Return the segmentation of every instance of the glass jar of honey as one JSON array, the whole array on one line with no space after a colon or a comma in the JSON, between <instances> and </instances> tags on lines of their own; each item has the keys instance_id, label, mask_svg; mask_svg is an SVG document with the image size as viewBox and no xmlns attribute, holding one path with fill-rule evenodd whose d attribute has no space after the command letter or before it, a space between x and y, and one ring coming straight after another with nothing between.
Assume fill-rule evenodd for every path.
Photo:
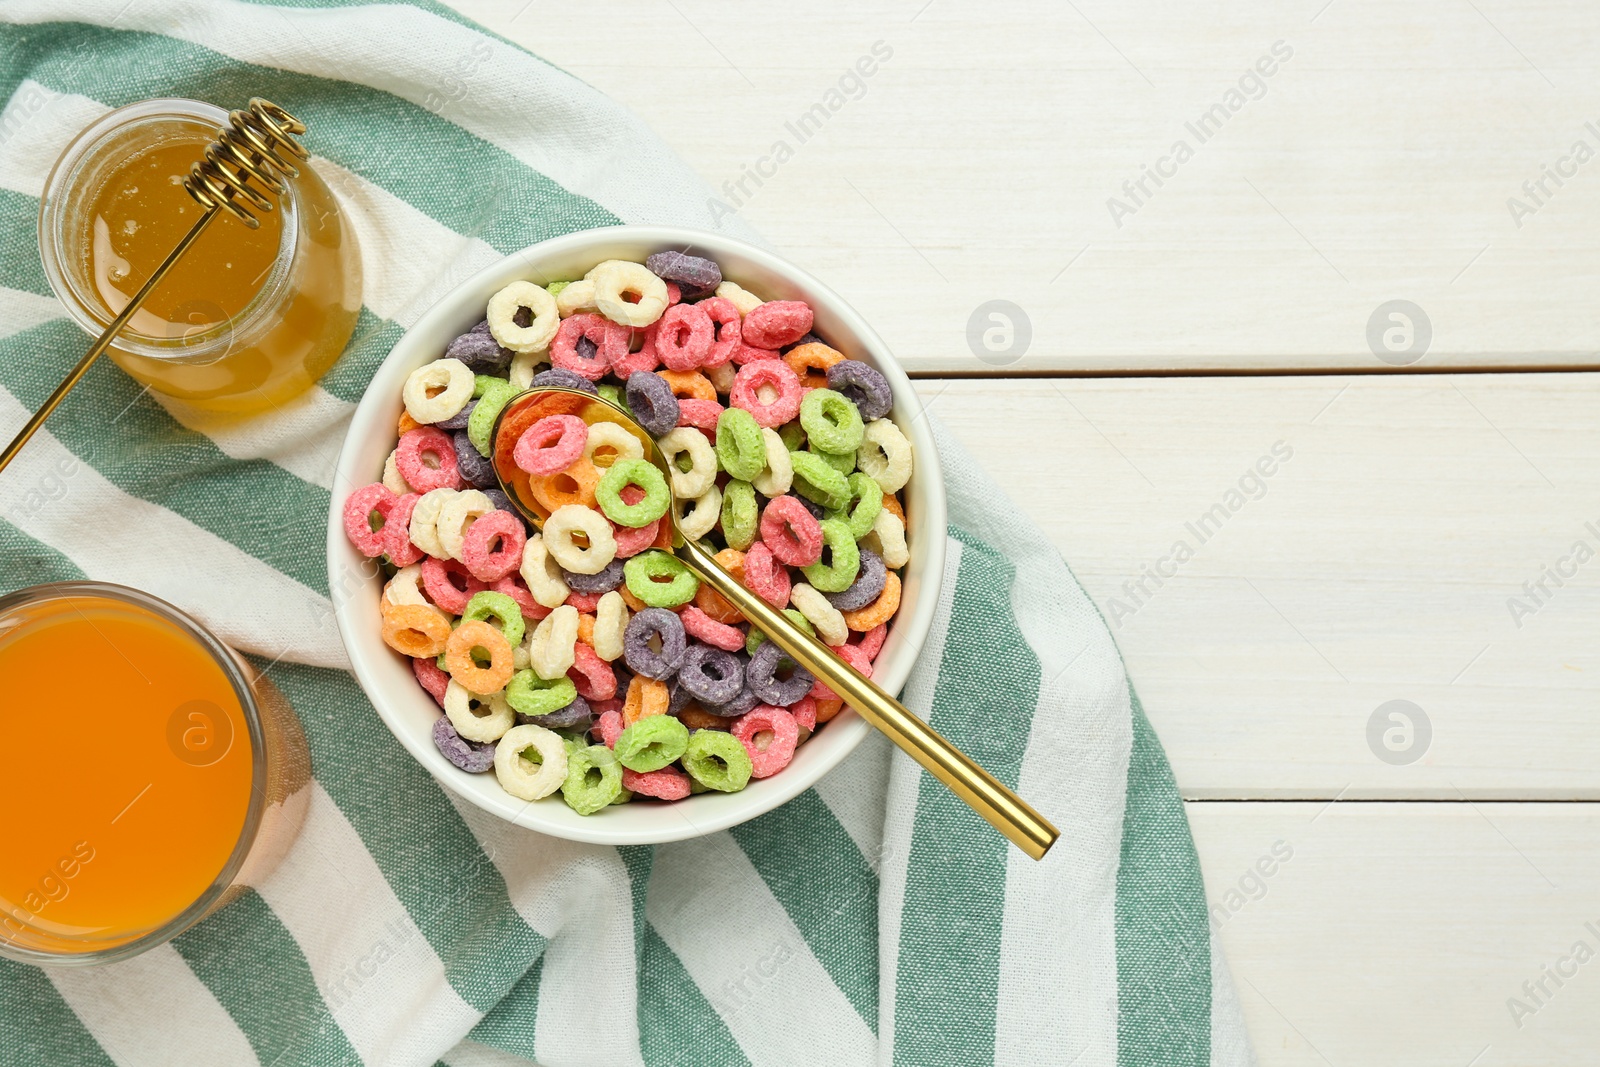
<instances>
[{"instance_id":1,"label":"glass jar of honey","mask_svg":"<svg viewBox=\"0 0 1600 1067\"><path fill-rule=\"evenodd\" d=\"M331 190L310 164L298 164L299 177L286 179L289 190L270 211L254 211L260 227L252 230L226 211L207 228L136 312L107 354L133 378L167 396L213 411L256 413L279 406L310 388L337 360L355 327L361 301L361 266L355 234ZM39 239L47 279L74 319L96 337L121 310L204 211L182 184L228 119L223 108L190 99L156 99L114 109L80 133L60 156L47 180L40 208ZM63 371L81 353L62 353Z\"/></svg>"}]
</instances>

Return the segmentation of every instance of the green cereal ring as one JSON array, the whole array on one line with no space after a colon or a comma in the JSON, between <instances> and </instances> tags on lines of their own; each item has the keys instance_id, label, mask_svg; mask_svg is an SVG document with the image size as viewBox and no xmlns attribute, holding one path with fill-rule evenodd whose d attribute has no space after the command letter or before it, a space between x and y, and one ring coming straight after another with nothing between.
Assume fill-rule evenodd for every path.
<instances>
[{"instance_id":1,"label":"green cereal ring","mask_svg":"<svg viewBox=\"0 0 1600 1067\"><path fill-rule=\"evenodd\" d=\"M799 494L829 510L842 509L849 504L851 496L850 488L845 474L837 470L821 457L809 451L791 452L793 468L793 487Z\"/></svg>"},{"instance_id":2,"label":"green cereal ring","mask_svg":"<svg viewBox=\"0 0 1600 1067\"><path fill-rule=\"evenodd\" d=\"M478 376L477 382L482 391L479 400L469 416L467 430L469 440L481 455L488 457L491 452L490 439L497 417L510 400L517 395L518 390L507 381L503 379Z\"/></svg>"},{"instance_id":3,"label":"green cereal ring","mask_svg":"<svg viewBox=\"0 0 1600 1067\"><path fill-rule=\"evenodd\" d=\"M851 492L851 503L844 508L827 512L824 517L845 520L852 534L858 541L871 531L883 506L883 492L875 480L863 472L856 472L849 475L848 482Z\"/></svg>"},{"instance_id":4,"label":"green cereal ring","mask_svg":"<svg viewBox=\"0 0 1600 1067\"><path fill-rule=\"evenodd\" d=\"M675 762L682 756L689 741L688 727L672 715L653 715L641 718L623 731L616 741L614 750L617 758L624 767L641 774L659 770Z\"/></svg>"},{"instance_id":5,"label":"green cereal ring","mask_svg":"<svg viewBox=\"0 0 1600 1067\"><path fill-rule=\"evenodd\" d=\"M792 608L785 608L782 613L810 636L816 636L814 626L799 610ZM767 639L764 633L752 627L746 636L745 651L747 655L752 655Z\"/></svg>"},{"instance_id":6,"label":"green cereal ring","mask_svg":"<svg viewBox=\"0 0 1600 1067\"><path fill-rule=\"evenodd\" d=\"M525 622L520 607L513 598L506 594L488 590L477 593L469 600L461 616L461 621L481 620L488 621L492 619L499 623L499 628L506 640L513 648L520 643L525 633Z\"/></svg>"},{"instance_id":7,"label":"green cereal ring","mask_svg":"<svg viewBox=\"0 0 1600 1067\"><path fill-rule=\"evenodd\" d=\"M566 779L561 788L563 798L570 807L581 815L590 815L614 803L622 791L622 768L616 756L604 744L594 744L569 752Z\"/></svg>"},{"instance_id":8,"label":"green cereal ring","mask_svg":"<svg viewBox=\"0 0 1600 1067\"><path fill-rule=\"evenodd\" d=\"M737 480L750 481L759 476L766 467L765 443L760 426L749 412L741 408L729 407L720 413L717 421L715 450L721 467Z\"/></svg>"},{"instance_id":9,"label":"green cereal ring","mask_svg":"<svg viewBox=\"0 0 1600 1067\"><path fill-rule=\"evenodd\" d=\"M723 792L737 792L747 785L753 769L749 755L742 742L728 732L710 729L696 730L690 738L682 759L683 766L693 780L710 789Z\"/></svg>"},{"instance_id":10,"label":"green cereal ring","mask_svg":"<svg viewBox=\"0 0 1600 1067\"><path fill-rule=\"evenodd\" d=\"M566 676L553 680L542 679L532 668L516 671L507 687L505 693L506 700L513 710L524 715L533 716L550 714L571 704L577 695L575 684Z\"/></svg>"},{"instance_id":11,"label":"green cereal ring","mask_svg":"<svg viewBox=\"0 0 1600 1067\"><path fill-rule=\"evenodd\" d=\"M828 452L819 449L813 444L807 451L818 456L829 466L847 476L856 470L857 456L855 452L843 453Z\"/></svg>"},{"instance_id":12,"label":"green cereal ring","mask_svg":"<svg viewBox=\"0 0 1600 1067\"><path fill-rule=\"evenodd\" d=\"M796 421L791 421L778 429L779 436L787 450L791 452L798 451L804 448L806 443L806 436L803 427Z\"/></svg>"},{"instance_id":13,"label":"green cereal ring","mask_svg":"<svg viewBox=\"0 0 1600 1067\"><path fill-rule=\"evenodd\" d=\"M799 420L813 449L834 453L854 452L861 444L864 433L864 424L857 406L842 394L828 388L817 388L805 394L800 407Z\"/></svg>"},{"instance_id":14,"label":"green cereal ring","mask_svg":"<svg viewBox=\"0 0 1600 1067\"><path fill-rule=\"evenodd\" d=\"M570 281L557 281L549 284L545 287L547 292L553 297L558 296L561 291L573 283Z\"/></svg>"},{"instance_id":15,"label":"green cereal ring","mask_svg":"<svg viewBox=\"0 0 1600 1067\"><path fill-rule=\"evenodd\" d=\"M688 603L695 595L699 586L698 580L680 560L663 550L649 550L627 559L624 565L624 579L630 593L650 607L672 608Z\"/></svg>"},{"instance_id":16,"label":"green cereal ring","mask_svg":"<svg viewBox=\"0 0 1600 1067\"><path fill-rule=\"evenodd\" d=\"M601 477L596 488L596 500L605 516L619 525L634 528L645 527L665 515L670 505L671 496L664 477L653 464L643 458L623 458L615 461ZM638 503L631 505L625 503L620 496L621 490L631 484L643 491L644 496Z\"/></svg>"},{"instance_id":17,"label":"green cereal ring","mask_svg":"<svg viewBox=\"0 0 1600 1067\"><path fill-rule=\"evenodd\" d=\"M599 384L597 390L599 396L613 406L623 410L628 410L623 399L623 392L620 386L611 383Z\"/></svg>"},{"instance_id":18,"label":"green cereal ring","mask_svg":"<svg viewBox=\"0 0 1600 1067\"><path fill-rule=\"evenodd\" d=\"M858 546L847 522L841 519L827 518L820 522L825 549L832 557L827 565L820 561L801 568L807 582L820 592L842 592L854 582L859 570L860 560Z\"/></svg>"},{"instance_id":19,"label":"green cereal ring","mask_svg":"<svg viewBox=\"0 0 1600 1067\"><path fill-rule=\"evenodd\" d=\"M728 547L741 551L748 549L755 541L758 530L758 513L755 491L748 481L732 480L723 489L720 519L725 540Z\"/></svg>"}]
</instances>

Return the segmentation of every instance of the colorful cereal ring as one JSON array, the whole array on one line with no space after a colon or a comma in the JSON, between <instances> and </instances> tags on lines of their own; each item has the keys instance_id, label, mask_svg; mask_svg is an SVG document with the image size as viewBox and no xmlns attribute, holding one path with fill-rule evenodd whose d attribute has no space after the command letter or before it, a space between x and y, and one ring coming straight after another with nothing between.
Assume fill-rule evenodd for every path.
<instances>
[{"instance_id":1,"label":"colorful cereal ring","mask_svg":"<svg viewBox=\"0 0 1600 1067\"><path fill-rule=\"evenodd\" d=\"M793 490L825 509L834 510L843 509L851 500L851 492L847 477L814 452L808 451L798 451L790 454L793 471Z\"/></svg>"},{"instance_id":2,"label":"colorful cereal ring","mask_svg":"<svg viewBox=\"0 0 1600 1067\"><path fill-rule=\"evenodd\" d=\"M509 382L501 379L491 378L469 418L467 429L469 440L480 454L486 457L491 455L490 439L495 423L504 408L520 391Z\"/></svg>"},{"instance_id":3,"label":"colorful cereal ring","mask_svg":"<svg viewBox=\"0 0 1600 1067\"><path fill-rule=\"evenodd\" d=\"M821 342L800 343L783 354L784 361L801 379L802 386L809 389L830 387L828 373L829 369L845 359L843 354Z\"/></svg>"},{"instance_id":4,"label":"colorful cereal ring","mask_svg":"<svg viewBox=\"0 0 1600 1067\"><path fill-rule=\"evenodd\" d=\"M665 515L672 499L661 472L651 463L643 459L622 459L614 463L598 481L595 494L597 504L608 519L621 526L636 528L648 526ZM636 486L644 494L634 503L625 503L621 495L624 486Z\"/></svg>"},{"instance_id":5,"label":"colorful cereal ring","mask_svg":"<svg viewBox=\"0 0 1600 1067\"><path fill-rule=\"evenodd\" d=\"M506 792L517 798L530 801L540 799L553 793L564 784L567 774L567 750L563 737L546 728L529 724L513 727L502 736L496 749L495 768L497 779ZM532 753L537 759L528 758L527 753Z\"/></svg>"},{"instance_id":6,"label":"colorful cereal ring","mask_svg":"<svg viewBox=\"0 0 1600 1067\"><path fill-rule=\"evenodd\" d=\"M795 418L801 405L803 392L798 376L779 359L764 359L746 364L738 371L729 399L729 405L749 411L760 426L772 428L781 426ZM770 392L770 399L765 398Z\"/></svg>"},{"instance_id":7,"label":"colorful cereal ring","mask_svg":"<svg viewBox=\"0 0 1600 1067\"><path fill-rule=\"evenodd\" d=\"M725 298L713 297L699 302L697 306L706 312L714 328L713 340L702 365L708 369L728 365L733 354L742 343L742 318L737 308Z\"/></svg>"},{"instance_id":8,"label":"colorful cereal ring","mask_svg":"<svg viewBox=\"0 0 1600 1067\"><path fill-rule=\"evenodd\" d=\"M798 739L798 725L794 716L785 708L762 704L735 720L729 731L744 745L751 759L753 778L765 778L783 769L793 759Z\"/></svg>"},{"instance_id":9,"label":"colorful cereal ring","mask_svg":"<svg viewBox=\"0 0 1600 1067\"><path fill-rule=\"evenodd\" d=\"M495 742L475 742L464 739L455 729L448 716L442 716L435 721L431 737L438 751L453 765L470 773L484 773L494 765Z\"/></svg>"},{"instance_id":10,"label":"colorful cereal ring","mask_svg":"<svg viewBox=\"0 0 1600 1067\"><path fill-rule=\"evenodd\" d=\"M398 498L379 481L357 489L347 498L343 511L344 529L351 542L364 556L375 558L385 553L385 530Z\"/></svg>"},{"instance_id":11,"label":"colorful cereal ring","mask_svg":"<svg viewBox=\"0 0 1600 1067\"><path fill-rule=\"evenodd\" d=\"M729 547L742 551L750 547L758 534L758 515L755 490L749 481L730 480L723 489L720 519L724 539Z\"/></svg>"},{"instance_id":12,"label":"colorful cereal ring","mask_svg":"<svg viewBox=\"0 0 1600 1067\"><path fill-rule=\"evenodd\" d=\"M604 376L614 361L627 355L630 336L628 328L609 321L596 314L583 313L570 316L562 321L550 345L549 352L553 368L570 371L589 381L596 381Z\"/></svg>"},{"instance_id":13,"label":"colorful cereal ring","mask_svg":"<svg viewBox=\"0 0 1600 1067\"><path fill-rule=\"evenodd\" d=\"M813 310L802 301L780 300L767 302L745 314L742 330L745 343L759 348L778 349L798 341L810 331L814 318Z\"/></svg>"},{"instance_id":14,"label":"colorful cereal ring","mask_svg":"<svg viewBox=\"0 0 1600 1067\"><path fill-rule=\"evenodd\" d=\"M408 484L420 493L439 488L460 488L462 481L452 438L444 432L432 426L424 426L411 431L400 437L395 453L397 469ZM435 460L431 465L426 461L431 457Z\"/></svg>"},{"instance_id":15,"label":"colorful cereal ring","mask_svg":"<svg viewBox=\"0 0 1600 1067\"><path fill-rule=\"evenodd\" d=\"M672 678L680 667L687 647L685 630L678 615L664 608L650 607L634 615L628 624L624 637L624 659L629 669L644 677L665 680Z\"/></svg>"},{"instance_id":16,"label":"colorful cereal ring","mask_svg":"<svg viewBox=\"0 0 1600 1067\"><path fill-rule=\"evenodd\" d=\"M444 705L446 715L459 736L469 741L484 743L496 741L515 725L515 716L500 692L482 695L473 693L453 679L447 687Z\"/></svg>"},{"instance_id":17,"label":"colorful cereal ring","mask_svg":"<svg viewBox=\"0 0 1600 1067\"><path fill-rule=\"evenodd\" d=\"M685 371L696 368L704 362L714 341L715 328L710 317L704 309L695 304L679 304L670 308L663 314L656 327L655 341L656 351L663 364L670 370Z\"/></svg>"},{"instance_id":18,"label":"colorful cereal ring","mask_svg":"<svg viewBox=\"0 0 1600 1067\"><path fill-rule=\"evenodd\" d=\"M625 581L628 591L649 607L667 608L676 607L692 600L699 586L699 581L680 560L665 551L651 550L628 559L625 565Z\"/></svg>"},{"instance_id":19,"label":"colorful cereal ring","mask_svg":"<svg viewBox=\"0 0 1600 1067\"><path fill-rule=\"evenodd\" d=\"M564 801L580 815L591 815L615 802L622 793L622 767L610 749L603 745L592 745L575 749L568 755L567 774L561 788Z\"/></svg>"},{"instance_id":20,"label":"colorful cereal ring","mask_svg":"<svg viewBox=\"0 0 1600 1067\"><path fill-rule=\"evenodd\" d=\"M518 467L534 475L547 475L566 468L583 455L588 436L588 425L575 415L557 414L543 417L527 429L516 442L513 451L513 460Z\"/></svg>"},{"instance_id":21,"label":"colorful cereal ring","mask_svg":"<svg viewBox=\"0 0 1600 1067\"><path fill-rule=\"evenodd\" d=\"M641 773L655 771L674 763L683 755L689 740L689 731L679 720L669 715L656 715L642 718L626 727L614 745L616 758L628 769Z\"/></svg>"},{"instance_id":22,"label":"colorful cereal ring","mask_svg":"<svg viewBox=\"0 0 1600 1067\"><path fill-rule=\"evenodd\" d=\"M893 400L892 391L886 378L878 370L863 362L852 360L844 360L829 366L826 384L856 405L863 420L868 423L884 417L891 411Z\"/></svg>"},{"instance_id":23,"label":"colorful cereal ring","mask_svg":"<svg viewBox=\"0 0 1600 1067\"><path fill-rule=\"evenodd\" d=\"M736 792L748 785L753 769L748 752L742 743L730 733L712 729L700 729L691 736L682 759L682 766L692 778L708 789L724 792Z\"/></svg>"},{"instance_id":24,"label":"colorful cereal ring","mask_svg":"<svg viewBox=\"0 0 1600 1067\"><path fill-rule=\"evenodd\" d=\"M763 428L762 433L765 452L764 470L750 482L756 490L769 497L777 497L787 494L792 487L793 475L792 461L788 449L779 433L769 428Z\"/></svg>"},{"instance_id":25,"label":"colorful cereal ring","mask_svg":"<svg viewBox=\"0 0 1600 1067\"><path fill-rule=\"evenodd\" d=\"M636 794L666 801L682 800L690 795L690 777L677 767L667 766L655 771L643 774L624 768L622 776L622 787Z\"/></svg>"},{"instance_id":26,"label":"colorful cereal ring","mask_svg":"<svg viewBox=\"0 0 1600 1067\"><path fill-rule=\"evenodd\" d=\"M436 424L457 415L471 399L475 382L474 374L462 361L452 358L442 358L414 370L407 378L402 388L402 399L406 410L419 424Z\"/></svg>"},{"instance_id":27,"label":"colorful cereal ring","mask_svg":"<svg viewBox=\"0 0 1600 1067\"><path fill-rule=\"evenodd\" d=\"M627 408L642 428L653 437L660 437L678 425L680 413L679 401L665 380L658 374L647 371L639 371L627 377L624 396Z\"/></svg>"},{"instance_id":28,"label":"colorful cereal ring","mask_svg":"<svg viewBox=\"0 0 1600 1067\"><path fill-rule=\"evenodd\" d=\"M548 513L568 505L592 506L596 500L595 495L600 476L599 472L585 460L581 458L565 470L542 476L530 476L529 489L534 498Z\"/></svg>"},{"instance_id":29,"label":"colorful cereal ring","mask_svg":"<svg viewBox=\"0 0 1600 1067\"><path fill-rule=\"evenodd\" d=\"M897 575L891 572L887 575L884 589L876 601L864 608L843 613L850 630L864 632L888 622L899 608L901 592L901 582Z\"/></svg>"},{"instance_id":30,"label":"colorful cereal ring","mask_svg":"<svg viewBox=\"0 0 1600 1067\"><path fill-rule=\"evenodd\" d=\"M749 482L762 473L767 466L766 443L763 437L763 428L757 424L753 416L742 408L734 407L723 411L717 423L715 451L721 466L731 477Z\"/></svg>"},{"instance_id":31,"label":"colorful cereal ring","mask_svg":"<svg viewBox=\"0 0 1600 1067\"><path fill-rule=\"evenodd\" d=\"M474 694L491 694L502 690L513 677L512 648L505 635L483 620L465 620L449 636L445 650L446 668L455 681ZM488 666L479 666L475 657L480 649L489 661Z\"/></svg>"},{"instance_id":32,"label":"colorful cereal ring","mask_svg":"<svg viewBox=\"0 0 1600 1067\"><path fill-rule=\"evenodd\" d=\"M418 563L424 555L423 551L410 540L409 525L415 508L421 497L417 494L409 492L398 497L392 509L384 518L384 525L381 531L384 555L395 565L403 568Z\"/></svg>"},{"instance_id":33,"label":"colorful cereal ring","mask_svg":"<svg viewBox=\"0 0 1600 1067\"><path fill-rule=\"evenodd\" d=\"M801 568L811 586L822 592L841 592L849 588L859 573L860 560L858 546L848 524L841 519L824 519L820 524L822 537L827 553L827 560L820 559Z\"/></svg>"},{"instance_id":34,"label":"colorful cereal ring","mask_svg":"<svg viewBox=\"0 0 1600 1067\"><path fill-rule=\"evenodd\" d=\"M469 527L461 545L461 560L473 576L485 582L495 582L515 572L520 564L525 545L526 532L521 520L509 512L497 509L476 519Z\"/></svg>"},{"instance_id":35,"label":"colorful cereal ring","mask_svg":"<svg viewBox=\"0 0 1600 1067\"><path fill-rule=\"evenodd\" d=\"M460 615L463 622L476 621L488 622L492 620L498 624L497 628L509 645L515 646L521 643L526 631L526 622L516 601L506 594L490 590L485 590L474 594Z\"/></svg>"},{"instance_id":36,"label":"colorful cereal ring","mask_svg":"<svg viewBox=\"0 0 1600 1067\"><path fill-rule=\"evenodd\" d=\"M471 597L486 588L485 583L473 576L462 563L452 560L428 556L421 564L424 590L431 601L440 608L454 615L459 615L466 607Z\"/></svg>"},{"instance_id":37,"label":"colorful cereal ring","mask_svg":"<svg viewBox=\"0 0 1600 1067\"><path fill-rule=\"evenodd\" d=\"M853 453L862 443L865 425L855 404L839 393L827 388L818 388L806 393L800 406L799 417L812 448L831 453Z\"/></svg>"},{"instance_id":38,"label":"colorful cereal ring","mask_svg":"<svg viewBox=\"0 0 1600 1067\"><path fill-rule=\"evenodd\" d=\"M564 570L578 575L595 575L604 570L615 558L616 548L612 525L603 514L591 508L577 505L567 505L553 511L544 523L543 534L546 548Z\"/></svg>"},{"instance_id":39,"label":"colorful cereal ring","mask_svg":"<svg viewBox=\"0 0 1600 1067\"><path fill-rule=\"evenodd\" d=\"M450 678L448 674L437 665L436 657L416 657L411 660L413 672L419 684L442 708L445 694Z\"/></svg>"},{"instance_id":40,"label":"colorful cereal ring","mask_svg":"<svg viewBox=\"0 0 1600 1067\"><path fill-rule=\"evenodd\" d=\"M805 567L817 563L821 556L824 544L824 534L820 522L794 497L782 496L768 502L762 514L759 528L762 541L778 561L789 566Z\"/></svg>"},{"instance_id":41,"label":"colorful cereal ring","mask_svg":"<svg viewBox=\"0 0 1600 1067\"><path fill-rule=\"evenodd\" d=\"M589 700L606 700L615 697L618 685L615 672L610 665L598 655L592 646L581 640L574 647L574 666L566 673L574 682L579 695Z\"/></svg>"},{"instance_id":42,"label":"colorful cereal ring","mask_svg":"<svg viewBox=\"0 0 1600 1067\"><path fill-rule=\"evenodd\" d=\"M386 605L382 611L381 639L390 647L401 654L415 658L434 657L444 651L451 632L449 619L437 609L426 605Z\"/></svg>"},{"instance_id":43,"label":"colorful cereal ring","mask_svg":"<svg viewBox=\"0 0 1600 1067\"><path fill-rule=\"evenodd\" d=\"M883 506L884 494L877 482L864 472L857 471L846 477L851 496L845 507L828 513L826 517L843 519L850 528L853 536L859 540L871 531Z\"/></svg>"},{"instance_id":44,"label":"colorful cereal ring","mask_svg":"<svg viewBox=\"0 0 1600 1067\"><path fill-rule=\"evenodd\" d=\"M670 697L667 685L662 681L635 676L629 682L621 714L621 721L624 726L631 726L642 718L665 715L668 710Z\"/></svg>"},{"instance_id":45,"label":"colorful cereal ring","mask_svg":"<svg viewBox=\"0 0 1600 1067\"><path fill-rule=\"evenodd\" d=\"M764 542L757 542L745 553L743 584L776 608L781 609L788 604L791 585L791 579L787 570L774 556Z\"/></svg>"},{"instance_id":46,"label":"colorful cereal ring","mask_svg":"<svg viewBox=\"0 0 1600 1067\"><path fill-rule=\"evenodd\" d=\"M539 716L551 714L569 705L578 694L574 683L566 676L553 679L542 678L532 669L515 671L506 688L505 697L509 705L516 713L526 716Z\"/></svg>"},{"instance_id":47,"label":"colorful cereal ring","mask_svg":"<svg viewBox=\"0 0 1600 1067\"><path fill-rule=\"evenodd\" d=\"M714 484L718 471L718 460L711 443L697 430L680 427L657 439L657 446L668 467L673 495L680 498L698 497Z\"/></svg>"},{"instance_id":48,"label":"colorful cereal ring","mask_svg":"<svg viewBox=\"0 0 1600 1067\"><path fill-rule=\"evenodd\" d=\"M695 604L688 604L678 611L687 635L714 648L736 652L744 646L745 634L736 627L717 621ZM709 588L702 585L702 590Z\"/></svg>"}]
</instances>

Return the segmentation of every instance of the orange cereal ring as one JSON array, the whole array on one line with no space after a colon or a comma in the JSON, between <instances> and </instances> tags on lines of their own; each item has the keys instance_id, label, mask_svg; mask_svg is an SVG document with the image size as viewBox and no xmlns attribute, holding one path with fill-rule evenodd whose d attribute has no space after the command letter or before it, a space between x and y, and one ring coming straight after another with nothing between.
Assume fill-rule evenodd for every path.
<instances>
[{"instance_id":1,"label":"orange cereal ring","mask_svg":"<svg viewBox=\"0 0 1600 1067\"><path fill-rule=\"evenodd\" d=\"M408 411L402 410L398 420L397 427L398 435L402 436L409 432L418 428L423 425L415 420Z\"/></svg>"},{"instance_id":2,"label":"orange cereal ring","mask_svg":"<svg viewBox=\"0 0 1600 1067\"><path fill-rule=\"evenodd\" d=\"M625 726L631 726L641 718L668 713L670 694L665 682L636 675L629 683L622 710L622 721Z\"/></svg>"},{"instance_id":3,"label":"orange cereal ring","mask_svg":"<svg viewBox=\"0 0 1600 1067\"><path fill-rule=\"evenodd\" d=\"M843 708L843 700L836 699L816 700L816 720L819 725L828 721L835 717Z\"/></svg>"},{"instance_id":4,"label":"orange cereal ring","mask_svg":"<svg viewBox=\"0 0 1600 1067\"><path fill-rule=\"evenodd\" d=\"M802 388L828 388L827 369L844 359L843 354L822 342L812 342L795 346L781 358L800 377Z\"/></svg>"},{"instance_id":5,"label":"orange cereal ring","mask_svg":"<svg viewBox=\"0 0 1600 1067\"><path fill-rule=\"evenodd\" d=\"M428 604L393 604L386 600L382 602L382 640L394 650L412 658L426 658L435 657L444 650L451 633L450 621L442 612Z\"/></svg>"},{"instance_id":6,"label":"orange cereal ring","mask_svg":"<svg viewBox=\"0 0 1600 1067\"><path fill-rule=\"evenodd\" d=\"M513 674L513 655L511 645L499 630L484 620L465 621L450 634L445 646L445 666L452 678L471 693L482 695L495 693L506 687ZM472 653L479 648L487 652L490 662L489 667L479 667Z\"/></svg>"},{"instance_id":7,"label":"orange cereal ring","mask_svg":"<svg viewBox=\"0 0 1600 1067\"><path fill-rule=\"evenodd\" d=\"M896 574L889 572L886 577L885 586L876 601L856 611L844 612L843 616L849 629L865 633L888 621L898 609L901 595L901 582Z\"/></svg>"},{"instance_id":8,"label":"orange cereal ring","mask_svg":"<svg viewBox=\"0 0 1600 1067\"><path fill-rule=\"evenodd\" d=\"M674 396L681 399L691 399L718 402L719 398L715 387L705 375L697 371L674 371L667 369L655 371L669 386Z\"/></svg>"},{"instance_id":9,"label":"orange cereal ring","mask_svg":"<svg viewBox=\"0 0 1600 1067\"><path fill-rule=\"evenodd\" d=\"M702 582L697 590L694 602L699 609L716 622L730 625L745 621L743 615L706 583ZM744 584L744 553L730 548L724 548L713 557L740 584Z\"/></svg>"},{"instance_id":10,"label":"orange cereal ring","mask_svg":"<svg viewBox=\"0 0 1600 1067\"><path fill-rule=\"evenodd\" d=\"M592 648L594 644L594 630L596 619L594 614L580 614L577 633L578 640Z\"/></svg>"},{"instance_id":11,"label":"orange cereal ring","mask_svg":"<svg viewBox=\"0 0 1600 1067\"><path fill-rule=\"evenodd\" d=\"M636 597L624 584L618 587L617 591L630 611L636 612L644 610L648 606Z\"/></svg>"},{"instance_id":12,"label":"orange cereal ring","mask_svg":"<svg viewBox=\"0 0 1600 1067\"><path fill-rule=\"evenodd\" d=\"M677 718L686 726L692 729L720 729L724 730L728 727L730 720L713 715L701 708L697 703L690 701L677 714Z\"/></svg>"},{"instance_id":13,"label":"orange cereal ring","mask_svg":"<svg viewBox=\"0 0 1600 1067\"><path fill-rule=\"evenodd\" d=\"M882 502L883 509L892 513L904 523L905 515L903 508L897 494L891 493L885 493Z\"/></svg>"},{"instance_id":14,"label":"orange cereal ring","mask_svg":"<svg viewBox=\"0 0 1600 1067\"><path fill-rule=\"evenodd\" d=\"M565 470L548 475L530 477L528 483L530 491L536 501L552 513L566 505L576 504L591 508L596 506L595 492L600 476L596 468L586 459L580 459Z\"/></svg>"}]
</instances>

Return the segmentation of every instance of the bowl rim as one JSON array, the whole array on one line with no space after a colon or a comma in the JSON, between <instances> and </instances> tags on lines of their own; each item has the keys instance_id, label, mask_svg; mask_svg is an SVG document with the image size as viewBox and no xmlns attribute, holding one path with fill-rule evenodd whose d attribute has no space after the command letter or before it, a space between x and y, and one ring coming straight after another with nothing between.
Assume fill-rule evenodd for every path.
<instances>
[{"instance_id":1,"label":"bowl rim","mask_svg":"<svg viewBox=\"0 0 1600 1067\"><path fill-rule=\"evenodd\" d=\"M359 597L368 597L383 571L353 549L343 531L343 504L348 488L368 484L372 471L357 471L356 457L374 430L392 423L404 374L427 361L417 358L423 337L446 327L459 333L482 318L481 307L492 293L514 279L542 273L534 263L596 247L626 243L741 258L783 279L844 328L854 347L868 354L890 382L896 413L924 410L911 382L880 337L854 308L810 273L764 249L718 233L677 226L625 225L578 230L541 241L497 259L450 288L412 322L374 371L354 411L337 460L326 541L330 597L337 627L357 681L389 732L447 792L520 827L574 841L614 845L666 843L694 838L746 822L787 803L839 766L873 729L848 707L827 725L828 752L823 758L794 766L734 794L710 795L716 806L689 802L650 806L662 815L650 827L607 826L604 818L578 816L565 806L522 801L499 789L466 788L459 771L381 695L387 683L375 676L377 653L392 661L394 653L346 610ZM932 536L913 536L910 547L920 558L920 584L911 613L897 618L891 637L899 651L883 681L892 693L904 687L930 632L940 596L945 564L947 504L938 455L925 417L894 419L911 440L918 464L914 475L927 517L914 517L915 526ZM361 576L353 582L331 580L336 572L346 577L353 571ZM385 379L395 379L393 390L373 388ZM471 318L462 326L463 308L471 306Z\"/></svg>"}]
</instances>

